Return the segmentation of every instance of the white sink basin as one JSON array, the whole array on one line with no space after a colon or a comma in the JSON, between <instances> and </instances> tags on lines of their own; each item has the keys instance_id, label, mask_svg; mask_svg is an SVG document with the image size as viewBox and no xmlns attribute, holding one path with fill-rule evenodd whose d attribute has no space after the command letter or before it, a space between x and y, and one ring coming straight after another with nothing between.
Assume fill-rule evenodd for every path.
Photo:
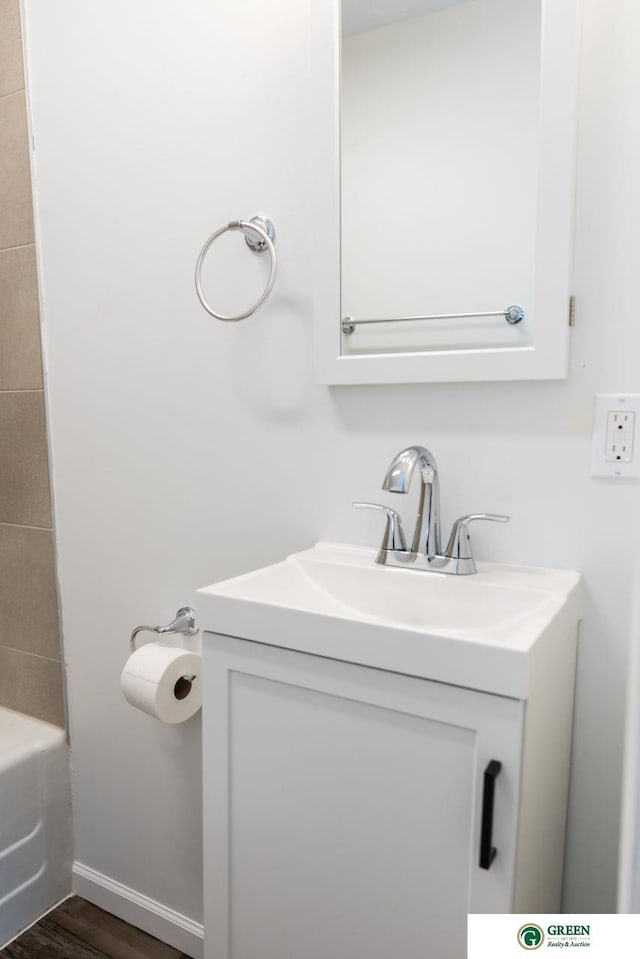
<instances>
[{"instance_id":1,"label":"white sink basin","mask_svg":"<svg viewBox=\"0 0 640 959\"><path fill-rule=\"evenodd\" d=\"M580 616L579 575L574 572L479 563L476 575L459 576L383 567L375 564L375 550L319 542L314 548L291 556L284 561L199 590L196 608L204 630L389 670L526 699L533 678L546 668L551 647L574 629Z\"/></svg>"}]
</instances>

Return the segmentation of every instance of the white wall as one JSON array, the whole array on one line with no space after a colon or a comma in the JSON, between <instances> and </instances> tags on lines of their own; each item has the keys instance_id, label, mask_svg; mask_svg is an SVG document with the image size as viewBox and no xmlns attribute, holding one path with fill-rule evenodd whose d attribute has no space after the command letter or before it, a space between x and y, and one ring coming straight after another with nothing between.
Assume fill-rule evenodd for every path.
<instances>
[{"instance_id":1,"label":"white wall","mask_svg":"<svg viewBox=\"0 0 640 959\"><path fill-rule=\"evenodd\" d=\"M631 639L627 686L628 691L625 742L623 786L618 893L618 913L640 913L640 590L635 589L631 625ZM640 566L634 574L637 583L640 576Z\"/></svg>"},{"instance_id":2,"label":"white wall","mask_svg":"<svg viewBox=\"0 0 640 959\"><path fill-rule=\"evenodd\" d=\"M380 483L391 455L411 441L427 444L441 466L444 519L476 509L511 513L510 525L474 533L479 556L511 562L581 569L587 595L580 650L567 874L567 909L574 911L614 910L624 705L631 592L632 523L638 521L638 485L595 482L589 476L592 393L640 389L640 335L635 312L640 202L635 185L640 126L632 109L640 71L632 50L640 40L640 15L633 0L586 0L576 251L577 322L569 382L328 388L313 386L309 151L313 148L313 120L308 107L308 4L299 0L256 0L149 4L127 0L26 0L56 515L74 770L76 851L80 863L198 921L201 915L199 720L177 728L163 727L124 703L117 686L131 628L138 622L164 620L192 596L193 587L255 567L322 538L376 544L381 534L376 518L351 510L351 499L381 499ZM198 249L208 234L230 218L268 213L276 224L282 268L274 297L258 315L239 325L223 325L208 318L196 301L191 277ZM221 299L244 295L248 255L240 243Z\"/></svg>"},{"instance_id":3,"label":"white wall","mask_svg":"<svg viewBox=\"0 0 640 959\"><path fill-rule=\"evenodd\" d=\"M395 351L501 347L532 344L537 214L541 28L540 0L476 0L342 39L341 95L342 315L380 317L503 310L513 303L522 307L529 320L515 330L502 319L435 322L362 327L356 336L343 339L346 352Z\"/></svg>"}]
</instances>

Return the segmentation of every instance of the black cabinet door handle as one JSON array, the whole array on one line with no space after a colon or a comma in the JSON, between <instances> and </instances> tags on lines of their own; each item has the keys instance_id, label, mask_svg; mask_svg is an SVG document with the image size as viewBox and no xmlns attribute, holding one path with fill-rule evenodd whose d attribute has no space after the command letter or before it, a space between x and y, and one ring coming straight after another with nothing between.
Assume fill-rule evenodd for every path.
<instances>
[{"instance_id":1,"label":"black cabinet door handle","mask_svg":"<svg viewBox=\"0 0 640 959\"><path fill-rule=\"evenodd\" d=\"M496 760L491 760L486 767L484 775L481 832L479 866L484 869L489 869L497 853L497 849L492 844L494 805L495 781L501 769L502 764Z\"/></svg>"}]
</instances>

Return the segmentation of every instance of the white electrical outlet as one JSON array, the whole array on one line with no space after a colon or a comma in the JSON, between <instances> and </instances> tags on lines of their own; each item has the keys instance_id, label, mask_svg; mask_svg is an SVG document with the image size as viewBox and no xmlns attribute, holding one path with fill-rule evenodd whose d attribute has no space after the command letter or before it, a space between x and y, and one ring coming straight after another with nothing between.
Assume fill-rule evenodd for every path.
<instances>
[{"instance_id":1,"label":"white electrical outlet","mask_svg":"<svg viewBox=\"0 0 640 959\"><path fill-rule=\"evenodd\" d=\"M595 408L593 434L591 475L595 477L626 478L640 476L640 394L600 394L595 396Z\"/></svg>"},{"instance_id":2,"label":"white electrical outlet","mask_svg":"<svg viewBox=\"0 0 640 959\"><path fill-rule=\"evenodd\" d=\"M633 453L635 422L636 413L632 411L608 411L605 444L605 458L607 462L620 462L629 463L633 461Z\"/></svg>"}]
</instances>

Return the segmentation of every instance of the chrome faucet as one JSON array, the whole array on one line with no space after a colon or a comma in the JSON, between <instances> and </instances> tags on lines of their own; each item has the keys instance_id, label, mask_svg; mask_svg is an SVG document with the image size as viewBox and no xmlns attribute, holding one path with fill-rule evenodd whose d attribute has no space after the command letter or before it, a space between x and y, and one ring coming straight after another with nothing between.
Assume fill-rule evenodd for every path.
<instances>
[{"instance_id":1,"label":"chrome faucet","mask_svg":"<svg viewBox=\"0 0 640 959\"><path fill-rule=\"evenodd\" d=\"M391 492L406 494L417 466L422 480L416 521L411 548L407 549L401 518L395 510L380 504L357 502L353 503L354 507L380 510L385 513L387 521L383 541L376 559L379 564L461 575L476 573L477 569L471 550L469 531L469 523L476 520L507 522L510 517L498 514L468 514L456 520L444 552L441 547L438 467L433 454L423 446L412 446L399 452L394 458L387 471L382 488Z\"/></svg>"},{"instance_id":2,"label":"chrome faucet","mask_svg":"<svg viewBox=\"0 0 640 959\"><path fill-rule=\"evenodd\" d=\"M422 483L415 527L411 549L412 553L440 554L439 476L435 459L429 450L420 446L412 446L398 453L388 468L381 488L390 492L407 494L416 466L419 467Z\"/></svg>"}]
</instances>

